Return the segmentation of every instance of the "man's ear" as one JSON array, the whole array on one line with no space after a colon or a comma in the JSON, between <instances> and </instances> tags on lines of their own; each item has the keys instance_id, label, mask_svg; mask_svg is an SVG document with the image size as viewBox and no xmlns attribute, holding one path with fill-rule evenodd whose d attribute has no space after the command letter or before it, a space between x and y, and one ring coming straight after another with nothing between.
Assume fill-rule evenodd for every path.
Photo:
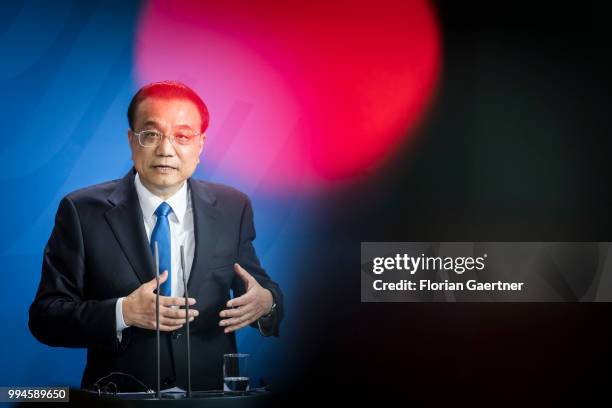
<instances>
[{"instance_id":1,"label":"man's ear","mask_svg":"<svg viewBox=\"0 0 612 408\"><path fill-rule=\"evenodd\" d=\"M200 146L199 153L200 155L203 149L206 138L206 133L204 133L203 135L202 133L202 137L200 141Z\"/></svg>"},{"instance_id":2,"label":"man's ear","mask_svg":"<svg viewBox=\"0 0 612 408\"><path fill-rule=\"evenodd\" d=\"M136 137L131 129L128 129L127 133L128 139L128 143L131 153L132 160L133 160L135 151L133 143L134 139L134 137Z\"/></svg>"},{"instance_id":3,"label":"man's ear","mask_svg":"<svg viewBox=\"0 0 612 408\"><path fill-rule=\"evenodd\" d=\"M128 129L127 134L128 138L128 142L131 150L132 149L133 151L134 146L134 142L138 142L137 141L135 138L137 137L131 129Z\"/></svg>"},{"instance_id":4,"label":"man's ear","mask_svg":"<svg viewBox=\"0 0 612 408\"><path fill-rule=\"evenodd\" d=\"M197 159L197 163L200 163L200 159L204 144L204 142L206 138L206 133L202 134L201 138L199 141L200 146L199 149Z\"/></svg>"}]
</instances>

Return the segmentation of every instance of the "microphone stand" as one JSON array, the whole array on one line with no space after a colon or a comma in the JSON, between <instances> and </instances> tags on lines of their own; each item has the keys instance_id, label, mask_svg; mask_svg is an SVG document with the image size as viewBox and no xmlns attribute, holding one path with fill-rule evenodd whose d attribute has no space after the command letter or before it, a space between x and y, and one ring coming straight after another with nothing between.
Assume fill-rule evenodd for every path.
<instances>
[{"instance_id":1,"label":"microphone stand","mask_svg":"<svg viewBox=\"0 0 612 408\"><path fill-rule=\"evenodd\" d=\"M160 373L160 307L159 303L160 297L159 257L158 248L158 242L154 241L155 263L156 285L156 377L157 381L156 388L156 398L161 400Z\"/></svg>"},{"instance_id":2,"label":"microphone stand","mask_svg":"<svg viewBox=\"0 0 612 408\"><path fill-rule=\"evenodd\" d=\"M191 379L190 352L190 331L189 312L188 293L186 276L185 271L185 267L184 248L181 244L180 249L180 256L182 272L182 276L184 288L185 309L186 325L186 334L187 356L187 397L192 398Z\"/></svg>"},{"instance_id":3,"label":"microphone stand","mask_svg":"<svg viewBox=\"0 0 612 408\"><path fill-rule=\"evenodd\" d=\"M156 398L161 400L160 367L160 303L159 305L160 297L159 259L158 243L156 240L154 243L155 266L156 284L156 377L157 381L156 388ZM185 269L184 247L181 244L180 251L180 257L182 273L182 277L184 288L186 326L187 358L187 397L192 398L191 378L190 347L189 307L187 283Z\"/></svg>"}]
</instances>

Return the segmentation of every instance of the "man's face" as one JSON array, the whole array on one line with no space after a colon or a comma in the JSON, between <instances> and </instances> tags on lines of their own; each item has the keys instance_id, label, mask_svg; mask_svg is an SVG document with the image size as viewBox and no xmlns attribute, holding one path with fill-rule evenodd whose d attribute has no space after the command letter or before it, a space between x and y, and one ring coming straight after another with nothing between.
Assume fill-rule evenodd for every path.
<instances>
[{"instance_id":1,"label":"man's face","mask_svg":"<svg viewBox=\"0 0 612 408\"><path fill-rule=\"evenodd\" d=\"M138 106L135 114L134 131L128 131L128 137L132 153L132 160L143 184L156 195L166 198L170 196L180 188L185 180L193 174L199 161L199 157L203 147L203 136L198 136L192 145L182 145L171 141L165 136L156 147L144 147L139 144L138 137L134 132L146 130L153 130L168 136L187 130L199 133L201 129L201 118L197 107L190 101L186 99L166 99L151 97L143 100Z\"/></svg>"}]
</instances>

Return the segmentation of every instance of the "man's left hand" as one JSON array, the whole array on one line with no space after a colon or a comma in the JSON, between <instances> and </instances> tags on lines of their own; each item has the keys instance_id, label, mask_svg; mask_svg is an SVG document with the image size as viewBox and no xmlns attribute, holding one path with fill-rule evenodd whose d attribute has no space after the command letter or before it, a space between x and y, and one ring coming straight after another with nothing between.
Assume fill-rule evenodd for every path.
<instances>
[{"instance_id":1,"label":"man's left hand","mask_svg":"<svg viewBox=\"0 0 612 408\"><path fill-rule=\"evenodd\" d=\"M270 312L273 304L273 298L271 292L267 289L263 288L248 272L237 263L234 266L235 273L243 279L247 291L241 296L230 300L227 304L228 309L222 310L219 317L225 318L218 324L225 327L224 333L229 333L244 327L257 320L262 316Z\"/></svg>"}]
</instances>

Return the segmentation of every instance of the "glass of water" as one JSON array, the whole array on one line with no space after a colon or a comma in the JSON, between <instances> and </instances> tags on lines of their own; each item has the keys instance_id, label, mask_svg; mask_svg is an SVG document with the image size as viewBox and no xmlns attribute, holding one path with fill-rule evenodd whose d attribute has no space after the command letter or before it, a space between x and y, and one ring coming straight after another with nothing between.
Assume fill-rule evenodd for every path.
<instances>
[{"instance_id":1,"label":"glass of water","mask_svg":"<svg viewBox=\"0 0 612 408\"><path fill-rule=\"evenodd\" d=\"M248 372L248 362L249 354L233 353L235 354L224 354L223 372L224 380L224 391L227 393L241 394L249 390L249 384L250 380Z\"/></svg>"}]
</instances>

